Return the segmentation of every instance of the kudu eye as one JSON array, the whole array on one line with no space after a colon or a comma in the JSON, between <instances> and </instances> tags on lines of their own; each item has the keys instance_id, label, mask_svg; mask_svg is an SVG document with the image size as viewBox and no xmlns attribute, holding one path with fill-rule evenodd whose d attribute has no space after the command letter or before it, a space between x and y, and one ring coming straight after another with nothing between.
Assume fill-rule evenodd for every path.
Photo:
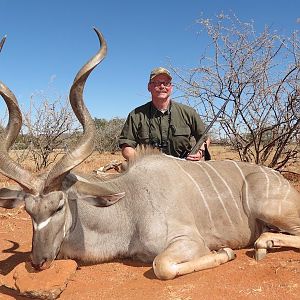
<instances>
[{"instance_id":1,"label":"kudu eye","mask_svg":"<svg viewBox=\"0 0 300 300\"><path fill-rule=\"evenodd\" d=\"M57 208L56 213L62 210L64 206L62 205L61 205Z\"/></svg>"},{"instance_id":2,"label":"kudu eye","mask_svg":"<svg viewBox=\"0 0 300 300\"><path fill-rule=\"evenodd\" d=\"M64 206L64 201L65 200L61 199L57 208L55 212L56 213L62 210Z\"/></svg>"}]
</instances>

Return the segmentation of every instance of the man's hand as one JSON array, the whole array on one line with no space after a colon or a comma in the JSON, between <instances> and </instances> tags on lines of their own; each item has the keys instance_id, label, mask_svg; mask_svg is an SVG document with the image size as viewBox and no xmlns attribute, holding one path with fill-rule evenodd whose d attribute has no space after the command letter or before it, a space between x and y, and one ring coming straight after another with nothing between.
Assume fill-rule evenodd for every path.
<instances>
[{"instance_id":1,"label":"man's hand","mask_svg":"<svg viewBox=\"0 0 300 300\"><path fill-rule=\"evenodd\" d=\"M204 152L201 148L196 154L189 154L186 158L186 160L194 161L198 161L202 159L204 156Z\"/></svg>"},{"instance_id":2,"label":"man's hand","mask_svg":"<svg viewBox=\"0 0 300 300\"><path fill-rule=\"evenodd\" d=\"M122 145L122 154L123 156L127 161L134 158L136 154L136 150L128 145L127 144L123 144L125 145Z\"/></svg>"},{"instance_id":3,"label":"man's hand","mask_svg":"<svg viewBox=\"0 0 300 300\"><path fill-rule=\"evenodd\" d=\"M205 147L208 147L210 145L211 141L210 137L208 137L206 141L202 144L199 150L196 154L190 154L185 158L188 160L194 161L198 161L204 158L205 151Z\"/></svg>"}]
</instances>

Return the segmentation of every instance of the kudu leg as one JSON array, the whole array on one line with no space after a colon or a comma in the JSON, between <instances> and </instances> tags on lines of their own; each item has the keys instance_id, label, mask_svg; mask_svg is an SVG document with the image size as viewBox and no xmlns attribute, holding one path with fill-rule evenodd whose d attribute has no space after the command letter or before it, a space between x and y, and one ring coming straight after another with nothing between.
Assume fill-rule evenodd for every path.
<instances>
[{"instance_id":1,"label":"kudu leg","mask_svg":"<svg viewBox=\"0 0 300 300\"><path fill-rule=\"evenodd\" d=\"M157 256L154 260L153 265L154 273L159 279L166 280L172 279L178 276L198 271L215 267L234 259L235 255L232 249L228 248L221 249L217 252L212 252L207 248L204 249L207 254L199 256L199 246L197 244L195 248L195 242L187 242L179 241L173 243L163 252ZM187 252L189 257L187 259ZM203 252L203 248L201 252Z\"/></svg>"},{"instance_id":2,"label":"kudu leg","mask_svg":"<svg viewBox=\"0 0 300 300\"><path fill-rule=\"evenodd\" d=\"M265 232L259 237L255 243L254 248L255 246L255 258L256 260L260 260L264 258L265 257L267 253L267 249L269 249L277 247L288 247L299 248L300 250L300 236L289 235L280 233Z\"/></svg>"}]
</instances>

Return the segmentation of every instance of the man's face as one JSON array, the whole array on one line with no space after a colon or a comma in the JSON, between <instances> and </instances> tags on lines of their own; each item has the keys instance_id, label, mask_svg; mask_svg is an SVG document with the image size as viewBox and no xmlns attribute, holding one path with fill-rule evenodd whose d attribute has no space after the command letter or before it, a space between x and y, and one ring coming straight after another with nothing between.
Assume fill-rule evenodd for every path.
<instances>
[{"instance_id":1,"label":"man's face","mask_svg":"<svg viewBox=\"0 0 300 300\"><path fill-rule=\"evenodd\" d=\"M148 83L148 90L151 94L153 98L165 99L169 98L172 92L172 86L170 77L165 74L160 74L156 76Z\"/></svg>"}]
</instances>

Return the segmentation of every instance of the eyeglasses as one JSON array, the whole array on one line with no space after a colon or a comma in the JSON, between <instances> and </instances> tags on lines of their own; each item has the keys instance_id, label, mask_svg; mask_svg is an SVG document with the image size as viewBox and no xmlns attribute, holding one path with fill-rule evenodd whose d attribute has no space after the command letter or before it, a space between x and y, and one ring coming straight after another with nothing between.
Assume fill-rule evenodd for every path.
<instances>
[{"instance_id":1,"label":"eyeglasses","mask_svg":"<svg viewBox=\"0 0 300 300\"><path fill-rule=\"evenodd\" d=\"M162 85L165 87L169 87L173 84L171 82L157 81L151 81L150 83L154 85L156 87L158 87Z\"/></svg>"}]
</instances>

